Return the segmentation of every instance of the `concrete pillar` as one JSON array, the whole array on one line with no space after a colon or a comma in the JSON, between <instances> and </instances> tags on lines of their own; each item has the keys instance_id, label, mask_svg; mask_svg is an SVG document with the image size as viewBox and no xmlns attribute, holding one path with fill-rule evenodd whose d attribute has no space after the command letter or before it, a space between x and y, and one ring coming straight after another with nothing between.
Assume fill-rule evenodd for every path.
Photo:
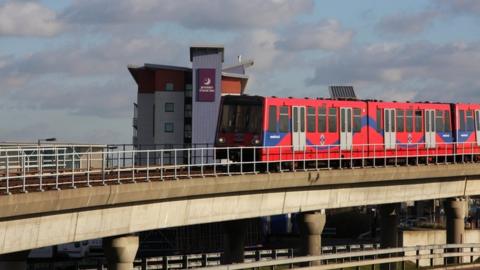
<instances>
[{"instance_id":1,"label":"concrete pillar","mask_svg":"<svg viewBox=\"0 0 480 270\"><path fill-rule=\"evenodd\" d=\"M391 248L398 247L398 215L400 208L400 204L396 203L390 204L379 205L380 215L380 226L381 230L380 237L380 242L381 248ZM392 263L393 264L387 264L381 265L381 269L388 269L392 270L396 269L396 264Z\"/></svg>"},{"instance_id":2,"label":"concrete pillar","mask_svg":"<svg viewBox=\"0 0 480 270\"><path fill-rule=\"evenodd\" d=\"M321 255L321 235L323 231L326 221L326 216L324 211L322 212L315 212L303 213L300 219L300 228L303 240L303 253L306 255Z\"/></svg>"},{"instance_id":3,"label":"concrete pillar","mask_svg":"<svg viewBox=\"0 0 480 270\"><path fill-rule=\"evenodd\" d=\"M460 244L464 243L465 237L465 221L464 223L466 201L462 198L451 198L444 201L444 206L446 217L446 236L447 244ZM448 263L459 263L458 258L449 258ZM451 251L456 253L457 249Z\"/></svg>"},{"instance_id":4,"label":"concrete pillar","mask_svg":"<svg viewBox=\"0 0 480 270\"><path fill-rule=\"evenodd\" d=\"M248 218L243 220L238 220L228 221L224 222L224 251L222 259L222 264L243 263L244 261L244 255L245 239L247 230L248 222Z\"/></svg>"},{"instance_id":5,"label":"concrete pillar","mask_svg":"<svg viewBox=\"0 0 480 270\"><path fill-rule=\"evenodd\" d=\"M139 245L139 240L138 236L129 235L127 236L122 236L106 238L103 241L104 253L108 263L108 270L133 270L133 264Z\"/></svg>"},{"instance_id":6,"label":"concrete pillar","mask_svg":"<svg viewBox=\"0 0 480 270\"><path fill-rule=\"evenodd\" d=\"M26 270L27 268L27 258L30 251L28 250L26 251L22 251L13 253L5 254L0 255L0 270Z\"/></svg>"}]
</instances>

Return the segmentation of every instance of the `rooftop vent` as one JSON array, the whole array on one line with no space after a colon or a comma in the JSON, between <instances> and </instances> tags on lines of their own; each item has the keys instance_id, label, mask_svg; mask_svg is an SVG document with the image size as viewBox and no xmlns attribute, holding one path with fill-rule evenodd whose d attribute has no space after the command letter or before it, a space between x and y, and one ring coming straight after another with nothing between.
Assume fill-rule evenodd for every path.
<instances>
[{"instance_id":1,"label":"rooftop vent","mask_svg":"<svg viewBox=\"0 0 480 270\"><path fill-rule=\"evenodd\" d=\"M332 99L357 99L353 86L329 86L329 90L330 96Z\"/></svg>"}]
</instances>

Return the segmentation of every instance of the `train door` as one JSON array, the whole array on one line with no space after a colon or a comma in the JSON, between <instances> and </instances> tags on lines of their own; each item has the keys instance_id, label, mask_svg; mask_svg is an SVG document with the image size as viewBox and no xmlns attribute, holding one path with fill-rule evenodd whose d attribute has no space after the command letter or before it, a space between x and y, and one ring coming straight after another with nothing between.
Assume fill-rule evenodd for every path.
<instances>
[{"instance_id":1,"label":"train door","mask_svg":"<svg viewBox=\"0 0 480 270\"><path fill-rule=\"evenodd\" d=\"M425 144L426 148L435 148L436 146L435 117L435 110L425 110Z\"/></svg>"},{"instance_id":2,"label":"train door","mask_svg":"<svg viewBox=\"0 0 480 270\"><path fill-rule=\"evenodd\" d=\"M475 125L477 145L480 146L480 110L476 110L475 113Z\"/></svg>"},{"instance_id":3,"label":"train door","mask_svg":"<svg viewBox=\"0 0 480 270\"><path fill-rule=\"evenodd\" d=\"M292 109L292 142L293 150L296 151L304 151L306 144L305 120L305 107L297 106L293 106Z\"/></svg>"},{"instance_id":4,"label":"train door","mask_svg":"<svg viewBox=\"0 0 480 270\"><path fill-rule=\"evenodd\" d=\"M351 150L352 146L352 139L353 135L352 130L352 108L340 108L340 144L341 150Z\"/></svg>"},{"instance_id":5,"label":"train door","mask_svg":"<svg viewBox=\"0 0 480 270\"><path fill-rule=\"evenodd\" d=\"M396 147L396 131L395 126L396 128L395 122L396 124L395 117L395 109L384 109L384 139L385 149L395 149Z\"/></svg>"}]
</instances>

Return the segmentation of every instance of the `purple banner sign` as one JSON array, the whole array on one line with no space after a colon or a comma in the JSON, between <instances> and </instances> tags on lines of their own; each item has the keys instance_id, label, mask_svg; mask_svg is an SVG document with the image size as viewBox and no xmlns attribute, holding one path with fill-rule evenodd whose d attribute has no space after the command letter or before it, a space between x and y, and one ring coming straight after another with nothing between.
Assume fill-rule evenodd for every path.
<instances>
[{"instance_id":1,"label":"purple banner sign","mask_svg":"<svg viewBox=\"0 0 480 270\"><path fill-rule=\"evenodd\" d=\"M211 102L215 101L215 76L216 74L215 69L198 69L197 72L197 101L204 102Z\"/></svg>"}]
</instances>

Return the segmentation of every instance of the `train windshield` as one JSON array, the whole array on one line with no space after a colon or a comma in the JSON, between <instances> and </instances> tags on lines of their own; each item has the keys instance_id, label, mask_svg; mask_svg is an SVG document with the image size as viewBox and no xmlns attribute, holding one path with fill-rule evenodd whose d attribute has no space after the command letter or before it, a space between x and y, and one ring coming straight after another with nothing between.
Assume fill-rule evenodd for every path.
<instances>
[{"instance_id":1,"label":"train windshield","mask_svg":"<svg viewBox=\"0 0 480 270\"><path fill-rule=\"evenodd\" d=\"M222 114L220 126L220 132L225 133L261 133L261 125L262 109L261 105L243 104L224 104L222 110Z\"/></svg>"}]
</instances>

